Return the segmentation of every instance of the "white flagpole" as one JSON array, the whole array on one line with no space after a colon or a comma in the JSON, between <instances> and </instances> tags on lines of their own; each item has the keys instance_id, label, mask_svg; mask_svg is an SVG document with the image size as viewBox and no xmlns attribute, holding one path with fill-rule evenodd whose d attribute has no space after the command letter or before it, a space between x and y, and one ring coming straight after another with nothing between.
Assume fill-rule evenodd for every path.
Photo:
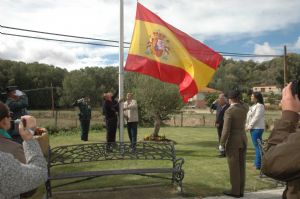
<instances>
[{"instance_id":1,"label":"white flagpole","mask_svg":"<svg viewBox=\"0 0 300 199\"><path fill-rule=\"evenodd\" d=\"M124 86L124 71L123 67L124 61L124 18L123 20L124 16L123 8L124 10L123 0L120 0L120 31L119 50L119 98L123 98ZM120 102L119 112L119 116L120 134L120 142L123 143L124 141L124 119L123 106L123 102Z\"/></svg>"}]
</instances>

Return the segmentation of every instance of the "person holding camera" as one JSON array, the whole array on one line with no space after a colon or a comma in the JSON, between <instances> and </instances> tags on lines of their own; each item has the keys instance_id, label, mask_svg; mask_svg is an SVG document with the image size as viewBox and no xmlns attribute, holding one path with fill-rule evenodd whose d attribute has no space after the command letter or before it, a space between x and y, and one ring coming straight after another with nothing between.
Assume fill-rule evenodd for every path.
<instances>
[{"instance_id":1,"label":"person holding camera","mask_svg":"<svg viewBox=\"0 0 300 199\"><path fill-rule=\"evenodd\" d=\"M283 89L282 94L281 106L282 110L282 114L281 118L275 122L274 127L268 139L267 143L267 147L262 159L262 170L264 174L272 178L286 182L286 188L283 193L282 198L285 199L300 199L300 134L299 121L300 103L299 99L300 93L300 82L295 81L295 82L289 84Z\"/></svg>"},{"instance_id":2,"label":"person holding camera","mask_svg":"<svg viewBox=\"0 0 300 199\"><path fill-rule=\"evenodd\" d=\"M15 129L14 121L21 118L21 116L28 115L27 106L28 108L28 99L27 95L23 92L19 90L17 86L8 86L6 89L7 97L6 104L9 108L12 113L11 127L8 132L9 132L13 139L15 141L21 144L23 140L21 138L19 134L18 129Z\"/></svg>"},{"instance_id":3,"label":"person holding camera","mask_svg":"<svg viewBox=\"0 0 300 199\"><path fill-rule=\"evenodd\" d=\"M12 150L7 149L3 150L1 147L0 154L0 198L9 198L16 199L20 198L20 194L30 191L36 188L40 185L47 180L47 164L45 160L39 145L37 141L33 139L32 129L36 127L36 120L31 116L21 116L22 123L21 121L18 127L20 135L24 141L23 144L23 148L25 157L25 161L20 159L20 152L12 152L15 150L21 150L20 148ZM9 139L10 135L6 132L10 128L11 122L9 108L4 104L0 101L0 128L1 136Z\"/></svg>"},{"instance_id":4,"label":"person holding camera","mask_svg":"<svg viewBox=\"0 0 300 199\"><path fill-rule=\"evenodd\" d=\"M75 106L79 107L80 112L79 115L78 113L80 122L81 130L81 140L84 141L88 141L88 135L90 124L91 117L91 113L90 98L87 96L85 96L85 97L75 101L73 104L73 106Z\"/></svg>"}]
</instances>

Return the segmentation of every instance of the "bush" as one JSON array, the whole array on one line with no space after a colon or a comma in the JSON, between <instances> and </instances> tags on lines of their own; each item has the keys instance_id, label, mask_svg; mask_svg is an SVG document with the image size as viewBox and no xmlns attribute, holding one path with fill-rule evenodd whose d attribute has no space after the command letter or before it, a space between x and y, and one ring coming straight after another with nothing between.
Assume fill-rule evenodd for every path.
<instances>
[{"instance_id":1,"label":"bush","mask_svg":"<svg viewBox=\"0 0 300 199\"><path fill-rule=\"evenodd\" d=\"M103 124L102 124L96 123L98 124L93 124L90 126L90 130L94 130L99 131L103 130L104 127Z\"/></svg>"},{"instance_id":2,"label":"bush","mask_svg":"<svg viewBox=\"0 0 300 199\"><path fill-rule=\"evenodd\" d=\"M268 110L272 110L270 111L275 110L281 110L281 109L279 105L271 104L265 104L265 109Z\"/></svg>"},{"instance_id":3,"label":"bush","mask_svg":"<svg viewBox=\"0 0 300 199\"><path fill-rule=\"evenodd\" d=\"M73 133L77 133L79 130L79 128L75 127L68 127L58 128L54 126L47 126L44 128L46 128L49 135L64 134L67 132L69 133L67 134Z\"/></svg>"}]
</instances>

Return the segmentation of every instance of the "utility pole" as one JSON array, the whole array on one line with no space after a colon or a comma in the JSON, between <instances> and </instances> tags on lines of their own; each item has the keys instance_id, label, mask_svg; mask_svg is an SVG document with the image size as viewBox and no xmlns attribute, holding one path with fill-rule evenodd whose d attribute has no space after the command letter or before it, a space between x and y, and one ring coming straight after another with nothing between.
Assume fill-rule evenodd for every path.
<instances>
[{"instance_id":1,"label":"utility pole","mask_svg":"<svg viewBox=\"0 0 300 199\"><path fill-rule=\"evenodd\" d=\"M284 85L285 87L288 83L288 73L287 58L287 49L285 44L284 46Z\"/></svg>"},{"instance_id":2,"label":"utility pole","mask_svg":"<svg viewBox=\"0 0 300 199\"><path fill-rule=\"evenodd\" d=\"M53 85L51 81L51 100L52 108L51 106L52 112L52 117L54 117L54 98Z\"/></svg>"},{"instance_id":3,"label":"utility pole","mask_svg":"<svg viewBox=\"0 0 300 199\"><path fill-rule=\"evenodd\" d=\"M123 69L124 61L124 10L123 12L124 8L123 0L120 0L120 31L119 50L119 99L123 99L124 81L124 67ZM124 141L124 119L123 106L123 102L120 102L119 105L119 116L120 134L120 142L123 143Z\"/></svg>"}]
</instances>

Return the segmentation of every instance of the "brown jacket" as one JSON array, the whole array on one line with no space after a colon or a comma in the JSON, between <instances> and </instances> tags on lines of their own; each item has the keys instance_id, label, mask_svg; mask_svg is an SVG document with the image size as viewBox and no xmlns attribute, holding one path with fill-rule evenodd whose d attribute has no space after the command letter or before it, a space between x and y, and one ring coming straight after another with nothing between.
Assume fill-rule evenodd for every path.
<instances>
[{"instance_id":1,"label":"brown jacket","mask_svg":"<svg viewBox=\"0 0 300 199\"><path fill-rule=\"evenodd\" d=\"M0 151L7 153L9 153L13 155L15 159L16 159L25 164L26 162L25 156L24 152L23 147L22 145L15 142L2 136L0 136Z\"/></svg>"},{"instance_id":2,"label":"brown jacket","mask_svg":"<svg viewBox=\"0 0 300 199\"><path fill-rule=\"evenodd\" d=\"M269 136L267 150L264 155L262 159L262 170L264 174L273 178L287 182L287 189L285 193L288 199L300 199L300 129L298 125L299 118L299 114L291 111L283 111L281 119L276 121L273 129L271 135Z\"/></svg>"},{"instance_id":3,"label":"brown jacket","mask_svg":"<svg viewBox=\"0 0 300 199\"><path fill-rule=\"evenodd\" d=\"M224 145L226 149L235 148L245 148L247 144L247 137L245 131L245 126L246 118L248 110L248 106L244 104L238 103L236 104L232 104L225 112L224 120L224 124L221 138L220 143L223 147Z\"/></svg>"}]
</instances>

